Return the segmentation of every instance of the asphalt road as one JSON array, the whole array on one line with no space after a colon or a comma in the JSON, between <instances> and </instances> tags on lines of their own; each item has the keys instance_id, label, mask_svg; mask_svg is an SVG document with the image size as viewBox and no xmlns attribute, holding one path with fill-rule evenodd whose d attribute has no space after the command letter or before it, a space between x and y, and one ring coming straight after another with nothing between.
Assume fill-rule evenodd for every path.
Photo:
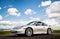
<instances>
[{"instance_id":1,"label":"asphalt road","mask_svg":"<svg viewBox=\"0 0 60 39\"><path fill-rule=\"evenodd\" d=\"M39 35L34 35L30 37L28 37L24 35L17 36L15 35L10 35L4 36L0 36L0 39L60 39L60 34L56 34L48 35L41 34Z\"/></svg>"}]
</instances>

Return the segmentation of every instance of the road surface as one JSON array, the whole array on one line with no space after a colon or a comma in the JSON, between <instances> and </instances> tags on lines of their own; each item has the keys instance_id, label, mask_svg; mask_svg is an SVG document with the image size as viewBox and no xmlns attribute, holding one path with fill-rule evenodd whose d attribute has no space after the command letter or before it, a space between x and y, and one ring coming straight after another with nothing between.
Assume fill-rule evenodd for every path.
<instances>
[{"instance_id":1,"label":"road surface","mask_svg":"<svg viewBox=\"0 0 60 39\"><path fill-rule=\"evenodd\" d=\"M56 34L48 35L41 34L39 35L34 35L30 37L28 37L24 35L16 36L17 35L12 35L0 36L0 39L60 39L60 34Z\"/></svg>"}]
</instances>

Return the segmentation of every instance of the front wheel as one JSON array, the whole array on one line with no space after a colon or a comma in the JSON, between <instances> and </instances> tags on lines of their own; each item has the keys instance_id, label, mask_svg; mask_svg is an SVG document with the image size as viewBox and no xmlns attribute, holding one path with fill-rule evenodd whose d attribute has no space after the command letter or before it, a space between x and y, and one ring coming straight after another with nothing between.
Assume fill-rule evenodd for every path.
<instances>
[{"instance_id":1,"label":"front wheel","mask_svg":"<svg viewBox=\"0 0 60 39\"><path fill-rule=\"evenodd\" d=\"M27 28L25 32L26 35L28 36L32 36L33 32L31 28Z\"/></svg>"},{"instance_id":2,"label":"front wheel","mask_svg":"<svg viewBox=\"0 0 60 39\"><path fill-rule=\"evenodd\" d=\"M48 29L47 32L48 36L49 35L52 33L51 29Z\"/></svg>"}]
</instances>

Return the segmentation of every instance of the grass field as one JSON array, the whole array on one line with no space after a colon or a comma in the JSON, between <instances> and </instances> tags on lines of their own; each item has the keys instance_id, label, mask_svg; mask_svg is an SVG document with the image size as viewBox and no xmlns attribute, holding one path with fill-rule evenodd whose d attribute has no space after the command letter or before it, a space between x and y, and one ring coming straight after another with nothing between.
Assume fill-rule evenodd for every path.
<instances>
[{"instance_id":1,"label":"grass field","mask_svg":"<svg viewBox=\"0 0 60 39\"><path fill-rule=\"evenodd\" d=\"M60 33L60 30L53 30L52 34L53 33Z\"/></svg>"},{"instance_id":2,"label":"grass field","mask_svg":"<svg viewBox=\"0 0 60 39\"><path fill-rule=\"evenodd\" d=\"M11 32L9 31L0 31L0 35L11 34Z\"/></svg>"},{"instance_id":3,"label":"grass field","mask_svg":"<svg viewBox=\"0 0 60 39\"><path fill-rule=\"evenodd\" d=\"M11 32L9 31L4 31L0 30L0 35L11 34ZM60 33L60 30L53 30L52 34L53 33Z\"/></svg>"}]
</instances>

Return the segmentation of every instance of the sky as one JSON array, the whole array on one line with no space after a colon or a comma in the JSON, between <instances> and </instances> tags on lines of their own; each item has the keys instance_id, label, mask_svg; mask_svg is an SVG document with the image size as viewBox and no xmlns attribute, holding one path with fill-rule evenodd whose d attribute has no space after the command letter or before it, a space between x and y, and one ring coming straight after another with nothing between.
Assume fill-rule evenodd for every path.
<instances>
[{"instance_id":1,"label":"sky","mask_svg":"<svg viewBox=\"0 0 60 39\"><path fill-rule=\"evenodd\" d=\"M60 27L60 0L0 0L0 24L1 25L0 28L8 28L9 27L10 28L11 26L10 25L15 25L16 27L17 25L22 25L22 24L25 24L31 21L37 20L37 21L39 20L45 22L46 24L53 25L59 28ZM6 26L3 25L6 25ZM9 25L9 26L8 26ZM7 27L6 26L7 26Z\"/></svg>"}]
</instances>

